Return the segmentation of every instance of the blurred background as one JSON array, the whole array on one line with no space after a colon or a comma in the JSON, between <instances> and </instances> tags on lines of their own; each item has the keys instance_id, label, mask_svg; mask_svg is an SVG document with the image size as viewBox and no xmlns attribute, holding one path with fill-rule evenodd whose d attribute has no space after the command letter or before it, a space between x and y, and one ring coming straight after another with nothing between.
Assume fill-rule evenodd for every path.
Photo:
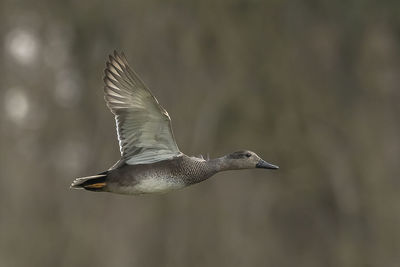
<instances>
[{"instance_id":1,"label":"blurred background","mask_svg":"<svg viewBox=\"0 0 400 267\"><path fill-rule=\"evenodd\" d=\"M400 261L399 127L400 67L400 1L193 1L129 1L119 0L94 3L90 1L28 1L0 0L0 266L398 266ZM189 155L207 154L216 157L241 149L253 150L266 160L281 167L278 171L252 170L220 173L204 183L166 194L135 197L70 190L69 186L74 178L98 173L107 169L120 158L113 117L104 103L102 73L107 55L115 49L124 51L131 65L148 85L171 116L176 140L181 150Z\"/></svg>"}]
</instances>

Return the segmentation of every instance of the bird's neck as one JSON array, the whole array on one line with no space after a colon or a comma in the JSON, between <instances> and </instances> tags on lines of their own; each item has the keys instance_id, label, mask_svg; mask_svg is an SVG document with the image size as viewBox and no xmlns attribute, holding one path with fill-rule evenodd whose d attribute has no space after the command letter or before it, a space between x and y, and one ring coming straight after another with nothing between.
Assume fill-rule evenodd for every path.
<instances>
[{"instance_id":1,"label":"bird's neck","mask_svg":"<svg viewBox=\"0 0 400 267\"><path fill-rule=\"evenodd\" d=\"M230 166L229 162L227 161L225 157L221 157L219 158L211 159L206 162L209 168L214 171L217 172L219 172L229 170L231 169Z\"/></svg>"}]
</instances>

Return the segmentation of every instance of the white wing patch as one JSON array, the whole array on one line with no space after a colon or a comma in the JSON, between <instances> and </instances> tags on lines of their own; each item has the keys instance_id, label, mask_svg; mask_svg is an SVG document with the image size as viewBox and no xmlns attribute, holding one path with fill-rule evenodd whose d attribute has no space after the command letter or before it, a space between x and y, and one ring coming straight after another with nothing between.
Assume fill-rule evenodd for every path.
<instances>
[{"instance_id":1,"label":"white wing patch","mask_svg":"<svg viewBox=\"0 0 400 267\"><path fill-rule=\"evenodd\" d=\"M168 150L159 150L155 151L147 150L146 153L139 154L126 160L125 162L129 165L146 164L172 159L180 156L184 154L180 153L177 154L173 153L172 153Z\"/></svg>"}]
</instances>

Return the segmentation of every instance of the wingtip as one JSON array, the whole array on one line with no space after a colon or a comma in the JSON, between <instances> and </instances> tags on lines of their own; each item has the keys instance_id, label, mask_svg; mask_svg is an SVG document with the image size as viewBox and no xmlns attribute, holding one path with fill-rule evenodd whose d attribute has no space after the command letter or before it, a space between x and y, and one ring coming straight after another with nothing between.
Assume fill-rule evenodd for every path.
<instances>
[{"instance_id":1,"label":"wingtip","mask_svg":"<svg viewBox=\"0 0 400 267\"><path fill-rule=\"evenodd\" d=\"M126 60L126 58L125 53L121 50L119 53L117 49L114 49L112 53L109 54L108 58L108 62L112 64L112 61L115 60L120 59L122 61Z\"/></svg>"},{"instance_id":2,"label":"wingtip","mask_svg":"<svg viewBox=\"0 0 400 267\"><path fill-rule=\"evenodd\" d=\"M129 66L129 64L125 54L122 50L120 56L120 57L122 61L125 65L125 66Z\"/></svg>"},{"instance_id":3,"label":"wingtip","mask_svg":"<svg viewBox=\"0 0 400 267\"><path fill-rule=\"evenodd\" d=\"M115 49L114 49L112 54L109 55L115 60L118 61L118 60L121 56L120 57L121 53L119 52Z\"/></svg>"},{"instance_id":4,"label":"wingtip","mask_svg":"<svg viewBox=\"0 0 400 267\"><path fill-rule=\"evenodd\" d=\"M124 68L126 68L126 65L128 65L123 58L123 54L122 50L119 54L115 49L114 53L114 57L118 64Z\"/></svg>"}]
</instances>

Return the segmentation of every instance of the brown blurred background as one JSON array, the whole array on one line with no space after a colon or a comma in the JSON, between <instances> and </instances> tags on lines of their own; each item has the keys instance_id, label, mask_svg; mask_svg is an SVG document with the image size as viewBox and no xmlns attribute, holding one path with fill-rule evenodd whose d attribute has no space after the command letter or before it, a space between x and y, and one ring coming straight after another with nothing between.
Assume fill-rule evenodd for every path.
<instances>
[{"instance_id":1,"label":"brown blurred background","mask_svg":"<svg viewBox=\"0 0 400 267\"><path fill-rule=\"evenodd\" d=\"M399 126L400 42L400 1L394 1L197 1L104 1L28 1L0 0L0 266L386 266L400 266ZM135 197L70 190L69 185L74 178L104 171L117 161L119 156L113 117L104 104L102 75L106 56L115 49L123 50L132 66L141 76L171 115L176 139L181 150L189 155L208 154L215 157L241 149L250 149L280 167L279 171L253 170L222 173L203 183L167 194Z\"/></svg>"}]
</instances>

